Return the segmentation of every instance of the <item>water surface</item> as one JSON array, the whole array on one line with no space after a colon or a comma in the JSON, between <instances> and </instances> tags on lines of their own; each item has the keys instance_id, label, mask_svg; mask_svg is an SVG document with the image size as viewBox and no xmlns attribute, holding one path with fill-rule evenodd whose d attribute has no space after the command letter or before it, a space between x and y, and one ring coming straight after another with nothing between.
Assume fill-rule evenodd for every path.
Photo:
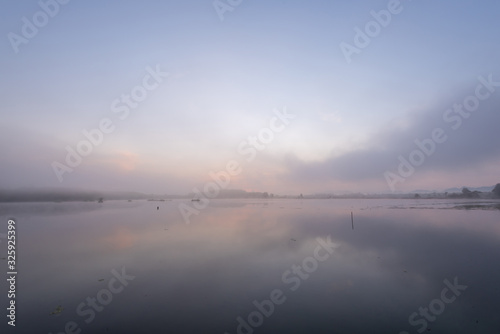
<instances>
[{"instance_id":1,"label":"water surface","mask_svg":"<svg viewBox=\"0 0 500 334\"><path fill-rule=\"evenodd\" d=\"M430 331L436 333L498 333L500 328L499 311L500 210L456 210L468 201L432 200L330 200L270 199L266 200L214 200L186 225L178 211L180 200L161 202L133 201L110 201L102 203L78 203L0 204L1 223L0 233L5 233L8 218L16 219L18 242L17 313L15 333L65 333L65 326L81 333L281 333L417 333ZM0 237L0 258L7 257L6 240ZM0 285L4 301L8 285L3 281ZM459 286L454 293L449 285Z\"/></svg>"}]
</instances>

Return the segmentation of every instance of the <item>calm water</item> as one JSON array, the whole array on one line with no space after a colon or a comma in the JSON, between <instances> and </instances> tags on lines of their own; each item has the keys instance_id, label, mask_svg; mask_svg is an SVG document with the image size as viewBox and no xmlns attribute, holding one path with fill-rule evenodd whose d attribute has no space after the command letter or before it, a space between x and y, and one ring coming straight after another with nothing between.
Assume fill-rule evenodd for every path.
<instances>
[{"instance_id":1,"label":"calm water","mask_svg":"<svg viewBox=\"0 0 500 334\"><path fill-rule=\"evenodd\" d=\"M2 332L31 333L230 333L370 333L397 334L405 331L409 333L500 333L500 327L500 210L450 210L458 201L414 200L215 200L186 226L176 206L183 201L152 202L142 201L111 201L102 203L0 204L0 258L7 257L6 228L8 218L14 218L17 224L17 247L16 330L6 324L7 289L6 279L0 284L2 305ZM7 259L1 259L2 271L7 273ZM351 221L351 210L354 215L354 230Z\"/></svg>"}]
</instances>

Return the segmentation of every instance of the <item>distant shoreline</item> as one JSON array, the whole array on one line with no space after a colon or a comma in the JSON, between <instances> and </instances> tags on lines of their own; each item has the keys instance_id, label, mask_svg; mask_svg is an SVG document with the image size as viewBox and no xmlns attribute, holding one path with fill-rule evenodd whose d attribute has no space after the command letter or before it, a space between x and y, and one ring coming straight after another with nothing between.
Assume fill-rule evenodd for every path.
<instances>
[{"instance_id":1,"label":"distant shoreline","mask_svg":"<svg viewBox=\"0 0 500 334\"><path fill-rule=\"evenodd\" d=\"M362 193L347 193L342 194L328 193L324 193L289 195L276 194L265 192L252 192L239 189L221 189L213 199L299 199L303 200L312 199L471 199L486 200L500 198L500 184L498 184L490 191L484 191L487 187L469 189L465 187L458 191L458 187L447 191L436 192L422 190L405 193L382 193L378 194ZM206 197L201 194L190 193L182 195L176 194L157 194L127 191L93 191L77 189L67 189L55 188L35 189L26 188L24 189L10 190L0 189L0 203L27 202L102 202L109 200L126 200L131 201L135 200L164 201L175 199L189 199L198 198L202 199Z\"/></svg>"},{"instance_id":2,"label":"distant shoreline","mask_svg":"<svg viewBox=\"0 0 500 334\"><path fill-rule=\"evenodd\" d=\"M348 199L355 200L390 199L413 200L468 200L474 202L478 202L488 200L500 202L500 198L496 198L487 193L489 196L475 197L468 197L456 193L447 195L441 194L424 194L417 197L413 194L397 194L399 195L385 194L367 195L363 196L357 195L352 196L346 195L320 195L292 196L256 197L251 196L247 197L234 197L220 196L209 200L243 199L252 200L258 199L263 200L285 199L290 200L313 200L317 199L328 200L339 200ZM0 196L0 203L66 203L70 202L99 203L107 201L138 201L165 202L173 200L190 200L191 196L174 196L162 197L158 196L152 197L141 197L135 196L131 197L113 196L101 196L97 197L91 196L57 196L51 195L45 196L41 195L31 196L12 196Z\"/></svg>"}]
</instances>

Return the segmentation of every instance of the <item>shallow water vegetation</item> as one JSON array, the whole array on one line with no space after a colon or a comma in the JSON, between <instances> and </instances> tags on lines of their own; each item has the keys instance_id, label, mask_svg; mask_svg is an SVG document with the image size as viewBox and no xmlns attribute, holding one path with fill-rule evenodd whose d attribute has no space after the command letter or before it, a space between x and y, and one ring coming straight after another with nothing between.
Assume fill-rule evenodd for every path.
<instances>
[{"instance_id":1,"label":"shallow water vegetation","mask_svg":"<svg viewBox=\"0 0 500 334\"><path fill-rule=\"evenodd\" d=\"M490 204L467 204L455 206L450 209L467 210L500 210L500 204L498 203L492 203Z\"/></svg>"}]
</instances>

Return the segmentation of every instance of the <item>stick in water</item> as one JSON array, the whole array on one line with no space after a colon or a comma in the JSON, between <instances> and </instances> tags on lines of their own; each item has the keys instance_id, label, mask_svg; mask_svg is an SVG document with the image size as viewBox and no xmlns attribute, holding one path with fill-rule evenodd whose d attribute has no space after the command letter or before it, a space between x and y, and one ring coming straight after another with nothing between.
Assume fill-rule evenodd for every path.
<instances>
[{"instance_id":1,"label":"stick in water","mask_svg":"<svg viewBox=\"0 0 500 334\"><path fill-rule=\"evenodd\" d=\"M351 215L352 229L354 230L353 216L353 212L351 210Z\"/></svg>"}]
</instances>

